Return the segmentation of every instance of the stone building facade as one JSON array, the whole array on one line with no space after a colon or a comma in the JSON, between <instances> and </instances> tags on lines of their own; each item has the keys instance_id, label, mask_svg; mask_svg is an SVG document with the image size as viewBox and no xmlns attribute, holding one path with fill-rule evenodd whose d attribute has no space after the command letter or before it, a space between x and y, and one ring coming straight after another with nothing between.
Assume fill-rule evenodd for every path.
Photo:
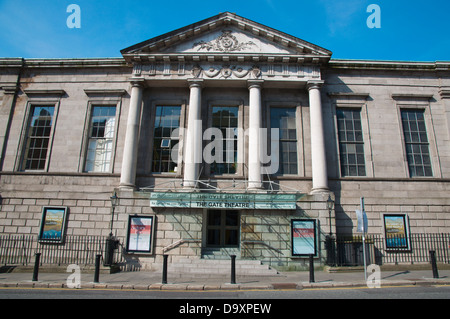
<instances>
[{"instance_id":1,"label":"stone building facade","mask_svg":"<svg viewBox=\"0 0 450 319\"><path fill-rule=\"evenodd\" d=\"M218 258L234 254L240 259L255 259L276 266L286 266L299 258L293 249L295 234L294 221L313 221L317 257L324 257L323 239L328 235L355 234L357 230L357 211L363 196L369 233L386 234L386 216L402 216L409 233L450 233L450 62L394 62L332 59L330 51L282 32L227 12L121 50L122 58L88 59L0 59L0 173L1 196L0 229L2 234L41 234L44 207L67 207L66 235L109 235L111 231L126 247L130 245L130 216L153 217L151 248L146 254L129 251L128 258L150 270L161 264L163 254L169 254L173 260L188 258ZM110 197L115 193L119 198L111 224L112 210ZM300 246L312 244L307 234Z\"/></svg>"}]
</instances>

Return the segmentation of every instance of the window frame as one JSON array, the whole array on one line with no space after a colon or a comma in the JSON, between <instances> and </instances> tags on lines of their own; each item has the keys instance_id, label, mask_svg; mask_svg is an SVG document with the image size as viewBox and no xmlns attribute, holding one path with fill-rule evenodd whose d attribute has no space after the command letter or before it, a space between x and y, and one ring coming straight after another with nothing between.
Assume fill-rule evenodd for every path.
<instances>
[{"instance_id":1,"label":"window frame","mask_svg":"<svg viewBox=\"0 0 450 319\"><path fill-rule=\"evenodd\" d=\"M341 177L347 177L351 178L356 177L368 177L367 170L366 156L365 137L364 128L362 114L362 108L353 106L354 107L341 106L336 108L336 129L337 135L338 149L339 169ZM338 112L341 111L345 111L358 112L361 129L361 141L357 141L355 135L354 141L341 141L341 137L339 131L339 123ZM342 163L341 145L344 144L347 146L350 144L355 145L356 150L356 145L362 145L363 150L364 166L364 175L359 175L358 161L357 158L358 154L355 150L356 159L355 160L356 171L356 175L344 174L343 165L347 165L349 169L348 173L350 173L350 165ZM354 118L352 116L352 122L354 122ZM353 134L355 131L353 128ZM347 129L345 132L348 133Z\"/></svg>"},{"instance_id":2,"label":"window frame","mask_svg":"<svg viewBox=\"0 0 450 319\"><path fill-rule=\"evenodd\" d=\"M336 176L337 178L348 179L355 179L374 178L374 166L371 135L369 121L369 107L371 108L376 107L369 93L356 93L330 92L327 94L330 98L331 102L334 107L332 107L332 112L334 128L330 129L334 131L335 137L334 146L336 149L330 162L336 164L331 167L335 170L329 170L330 176ZM341 108L353 108L360 109L360 115L364 146L365 170L367 175L363 176L343 176L342 174L340 160L340 153L338 129L337 116L337 110Z\"/></svg>"},{"instance_id":3,"label":"window frame","mask_svg":"<svg viewBox=\"0 0 450 319\"><path fill-rule=\"evenodd\" d=\"M171 101L163 100L165 101L154 101L152 105L150 117L150 125L148 134L150 134L150 140L148 144L149 149L148 155L146 159L146 170L152 175L158 175L160 176L167 175L179 177L183 174L183 155L184 126L185 118L185 102L177 100ZM156 113L157 107L179 107L180 109L179 130L178 143L178 160L176 164L177 170L174 172L157 172L153 171L154 147L155 139L154 134L156 117ZM170 150L175 145L171 141L170 146Z\"/></svg>"},{"instance_id":4,"label":"window frame","mask_svg":"<svg viewBox=\"0 0 450 319\"><path fill-rule=\"evenodd\" d=\"M238 135L236 138L237 140L237 150L236 171L235 173L227 174L211 174L211 164L207 163L203 160L205 171L205 175L213 177L228 178L238 178L244 176L244 137L243 116L244 109L242 100L212 100L208 101L207 124L207 128L213 128L213 121L212 116L214 107L237 107L238 109L237 127ZM203 140L203 144L202 152L205 146L212 142L210 140ZM224 157L224 162L226 159ZM202 132L204 133L204 129ZM224 139L227 137L223 137Z\"/></svg>"},{"instance_id":5,"label":"window frame","mask_svg":"<svg viewBox=\"0 0 450 319\"><path fill-rule=\"evenodd\" d=\"M82 171L83 173L94 174L110 174L114 172L115 157L116 153L117 135L119 122L120 108L120 103L118 102L114 103L110 101L89 101L88 108L86 116L85 127L84 139L85 139L82 155L83 160ZM88 161L87 157L89 153L89 143L91 139L92 139L90 135L92 127L92 122L93 111L95 107L115 107L115 115L114 132L114 136L111 138L112 142L112 146L109 170L100 172L96 171L88 171L86 169Z\"/></svg>"},{"instance_id":6,"label":"window frame","mask_svg":"<svg viewBox=\"0 0 450 319\"><path fill-rule=\"evenodd\" d=\"M50 164L53 146L54 136L56 128L57 121L59 110L60 102L58 98L56 102L55 99L31 99L27 103L23 121L19 150L20 148L20 155L16 164L16 170L26 172L48 172ZM42 169L25 169L25 158L27 154L27 150L26 148L30 126L32 118L32 111L36 107L41 107L43 106L54 107L54 113L53 111L51 130L49 136L48 146L47 151L44 168Z\"/></svg>"},{"instance_id":7,"label":"window frame","mask_svg":"<svg viewBox=\"0 0 450 319\"><path fill-rule=\"evenodd\" d=\"M272 108L280 108L285 109L290 108L295 110L296 137L297 169L297 174L288 174L279 172L281 168L282 162L280 157L279 162L279 168L276 174L270 174L279 178L284 178L304 176L305 174L305 160L303 134L303 125L302 108L299 102L272 102L267 104L266 113L267 133L268 141L267 145L271 147L271 130L272 126L271 121L271 112ZM270 150L270 157L271 155L271 148ZM280 136L280 142L281 140L281 134ZM269 166L266 163L265 166Z\"/></svg>"},{"instance_id":8,"label":"window frame","mask_svg":"<svg viewBox=\"0 0 450 319\"><path fill-rule=\"evenodd\" d=\"M393 93L391 96L397 111L397 118L398 132L400 139L403 157L404 177L410 179L437 179L442 178L442 174L438 151L434 126L430 106L430 102L433 98L433 95L417 93ZM427 132L430 159L433 176L418 176L410 177L409 168L407 158L406 147L401 116L401 110L406 109L410 109L423 110L425 123Z\"/></svg>"},{"instance_id":9,"label":"window frame","mask_svg":"<svg viewBox=\"0 0 450 319\"><path fill-rule=\"evenodd\" d=\"M115 89L83 89L88 98L86 109L80 157L78 168L78 173L97 174L105 175L114 173L115 169L117 150L119 131L122 107L122 100L127 90ZM86 172L85 168L88 150L90 129L90 123L92 115L93 106L114 106L116 107L116 113L114 133L110 168L108 172Z\"/></svg>"},{"instance_id":10,"label":"window frame","mask_svg":"<svg viewBox=\"0 0 450 319\"><path fill-rule=\"evenodd\" d=\"M403 151L406 164L406 171L409 178L433 178L435 174L434 175L434 171L431 150L431 145L428 126L426 118L426 108L417 108L405 107L400 105L399 110L400 120L400 124L402 136ZM403 124L402 115L404 111L409 112L422 113L425 126L425 131L427 139L427 143L417 142L407 142L405 138L405 132ZM431 175L412 175L412 172L410 168L410 164L408 160L407 144L413 144L422 146L426 144L429 158L431 171ZM422 167L425 174L425 169L422 163ZM423 163L423 156L422 161Z\"/></svg>"}]
</instances>

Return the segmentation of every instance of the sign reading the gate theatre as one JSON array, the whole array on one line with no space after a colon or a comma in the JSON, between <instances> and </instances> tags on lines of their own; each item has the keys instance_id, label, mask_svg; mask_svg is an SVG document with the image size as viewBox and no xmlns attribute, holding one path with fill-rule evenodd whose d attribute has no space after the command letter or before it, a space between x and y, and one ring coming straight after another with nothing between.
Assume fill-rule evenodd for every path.
<instances>
[{"instance_id":1,"label":"sign reading the gate theatre","mask_svg":"<svg viewBox=\"0 0 450 319\"><path fill-rule=\"evenodd\" d=\"M197 208L228 209L290 209L288 210L296 209L296 201L303 195L297 194L249 194L227 193L174 193L170 192L162 193L155 192L150 194L150 207Z\"/></svg>"}]
</instances>

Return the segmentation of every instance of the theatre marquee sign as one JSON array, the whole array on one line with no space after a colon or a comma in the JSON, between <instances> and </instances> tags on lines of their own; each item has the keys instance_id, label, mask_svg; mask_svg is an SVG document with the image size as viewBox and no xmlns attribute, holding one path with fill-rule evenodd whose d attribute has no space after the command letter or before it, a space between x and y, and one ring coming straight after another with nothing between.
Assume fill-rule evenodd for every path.
<instances>
[{"instance_id":1,"label":"theatre marquee sign","mask_svg":"<svg viewBox=\"0 0 450 319\"><path fill-rule=\"evenodd\" d=\"M296 200L302 197L302 194L253 194L231 193L191 193L155 192L150 194L150 206L155 207L191 208L222 209L268 209L273 210L277 209L288 210L296 210Z\"/></svg>"}]
</instances>

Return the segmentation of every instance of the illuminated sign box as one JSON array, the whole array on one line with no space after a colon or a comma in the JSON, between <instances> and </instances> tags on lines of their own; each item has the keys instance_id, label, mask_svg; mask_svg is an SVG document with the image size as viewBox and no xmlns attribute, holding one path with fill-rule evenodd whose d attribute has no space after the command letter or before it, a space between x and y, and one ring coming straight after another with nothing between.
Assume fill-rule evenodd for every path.
<instances>
[{"instance_id":1,"label":"illuminated sign box","mask_svg":"<svg viewBox=\"0 0 450 319\"><path fill-rule=\"evenodd\" d=\"M247 209L296 210L296 201L304 195L300 194L253 194L231 193L177 193L167 192L163 193L155 192L150 194L150 207L157 207L191 208L224 209Z\"/></svg>"}]
</instances>

